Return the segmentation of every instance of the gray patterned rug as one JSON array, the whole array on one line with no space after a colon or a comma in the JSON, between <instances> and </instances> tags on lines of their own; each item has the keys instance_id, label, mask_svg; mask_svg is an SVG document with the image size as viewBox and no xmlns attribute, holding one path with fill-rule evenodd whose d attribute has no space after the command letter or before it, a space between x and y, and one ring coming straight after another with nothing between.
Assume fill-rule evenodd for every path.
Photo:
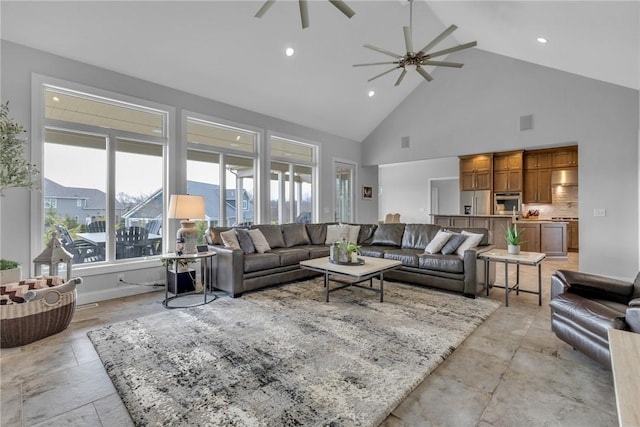
<instances>
[{"instance_id":1,"label":"gray patterned rug","mask_svg":"<svg viewBox=\"0 0 640 427\"><path fill-rule=\"evenodd\" d=\"M90 331L89 336L136 425L263 426L376 426L486 318L498 307L499 303L481 298L473 300L462 296L390 282L385 288L385 303L378 303L378 295L363 289L349 288L333 293L330 303L325 303L321 279L315 279L249 294L238 299L222 298L206 306L182 310L171 310Z\"/></svg>"}]
</instances>

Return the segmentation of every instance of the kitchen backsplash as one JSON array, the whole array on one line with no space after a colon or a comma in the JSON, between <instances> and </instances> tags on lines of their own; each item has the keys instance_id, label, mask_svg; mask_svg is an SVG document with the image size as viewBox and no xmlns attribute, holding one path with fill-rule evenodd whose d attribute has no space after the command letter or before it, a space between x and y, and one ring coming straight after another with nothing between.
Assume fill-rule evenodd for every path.
<instances>
[{"instance_id":1,"label":"kitchen backsplash","mask_svg":"<svg viewBox=\"0 0 640 427\"><path fill-rule=\"evenodd\" d=\"M553 217L578 217L578 186L564 186L556 185L552 187L552 204L523 204L523 215L529 210L538 210L541 219L549 219Z\"/></svg>"}]
</instances>

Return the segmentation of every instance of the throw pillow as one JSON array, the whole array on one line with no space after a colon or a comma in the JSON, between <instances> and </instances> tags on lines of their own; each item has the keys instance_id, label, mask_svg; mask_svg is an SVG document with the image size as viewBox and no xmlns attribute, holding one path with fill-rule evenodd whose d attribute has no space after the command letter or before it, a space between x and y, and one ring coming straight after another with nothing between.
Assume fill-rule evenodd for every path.
<instances>
[{"instance_id":1,"label":"throw pillow","mask_svg":"<svg viewBox=\"0 0 640 427\"><path fill-rule=\"evenodd\" d=\"M282 231L280 225L270 224L261 224L251 227L254 229L259 229L266 240L268 244L271 249L276 248L285 247L285 243L283 237Z\"/></svg>"},{"instance_id":2,"label":"throw pillow","mask_svg":"<svg viewBox=\"0 0 640 427\"><path fill-rule=\"evenodd\" d=\"M444 246L451 237L452 233L447 232L439 230L432 240L429 243L426 247L424 253L434 254L440 252Z\"/></svg>"},{"instance_id":3,"label":"throw pillow","mask_svg":"<svg viewBox=\"0 0 640 427\"><path fill-rule=\"evenodd\" d=\"M347 237L348 242L357 243L360 229L360 225L348 225L348 239Z\"/></svg>"},{"instance_id":4,"label":"throw pillow","mask_svg":"<svg viewBox=\"0 0 640 427\"><path fill-rule=\"evenodd\" d=\"M456 249L456 253L461 256L464 256L464 252L468 249L474 248L478 246L482 239L483 239L484 235L482 234L471 233L466 231L462 231L463 235L467 236L467 239Z\"/></svg>"},{"instance_id":5,"label":"throw pillow","mask_svg":"<svg viewBox=\"0 0 640 427\"><path fill-rule=\"evenodd\" d=\"M230 230L219 233L225 247L233 250L240 249L240 245L238 240L237 235L235 230Z\"/></svg>"},{"instance_id":6,"label":"throw pillow","mask_svg":"<svg viewBox=\"0 0 640 427\"><path fill-rule=\"evenodd\" d=\"M255 247L246 229L241 229L239 228L234 231L236 231L237 237L240 247L244 252L246 254L256 253Z\"/></svg>"},{"instance_id":7,"label":"throw pillow","mask_svg":"<svg viewBox=\"0 0 640 427\"><path fill-rule=\"evenodd\" d=\"M306 245L310 244L310 240L306 229L305 224L299 223L293 223L289 224L282 224L282 232L284 241L286 247L291 247L301 245Z\"/></svg>"},{"instance_id":8,"label":"throw pillow","mask_svg":"<svg viewBox=\"0 0 640 427\"><path fill-rule=\"evenodd\" d=\"M467 236L460 233L452 233L452 235L446 243L441 249L441 253L446 255L454 253L457 249L467 237Z\"/></svg>"},{"instance_id":9,"label":"throw pillow","mask_svg":"<svg viewBox=\"0 0 640 427\"><path fill-rule=\"evenodd\" d=\"M634 290L632 296L632 298L640 298L640 272L639 272L636 277L634 281Z\"/></svg>"},{"instance_id":10,"label":"throw pillow","mask_svg":"<svg viewBox=\"0 0 640 427\"><path fill-rule=\"evenodd\" d=\"M305 226L312 245L320 245L325 244L326 239L327 225L325 224L306 224Z\"/></svg>"},{"instance_id":11,"label":"throw pillow","mask_svg":"<svg viewBox=\"0 0 640 427\"><path fill-rule=\"evenodd\" d=\"M258 229L254 229L246 231L253 242L256 252L261 253L270 252L271 248L262 232Z\"/></svg>"},{"instance_id":12,"label":"throw pillow","mask_svg":"<svg viewBox=\"0 0 640 427\"><path fill-rule=\"evenodd\" d=\"M325 243L327 245L344 240L348 240L349 236L349 226L345 224L333 224L327 226L327 231Z\"/></svg>"}]
</instances>

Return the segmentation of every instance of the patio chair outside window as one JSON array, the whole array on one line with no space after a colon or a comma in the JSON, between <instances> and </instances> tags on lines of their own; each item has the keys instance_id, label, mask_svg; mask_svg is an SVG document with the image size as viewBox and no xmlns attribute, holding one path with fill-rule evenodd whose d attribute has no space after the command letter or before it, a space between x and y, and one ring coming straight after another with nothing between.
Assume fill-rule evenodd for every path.
<instances>
[{"instance_id":1,"label":"patio chair outside window","mask_svg":"<svg viewBox=\"0 0 640 427\"><path fill-rule=\"evenodd\" d=\"M88 231L91 232L106 232L106 221L96 221L89 223L87 226Z\"/></svg>"},{"instance_id":2,"label":"patio chair outside window","mask_svg":"<svg viewBox=\"0 0 640 427\"><path fill-rule=\"evenodd\" d=\"M79 264L89 262L103 261L104 257L99 252L96 246L86 241L80 239L78 240L73 240L67 228L62 225L54 225L55 229L63 246L73 257L73 264Z\"/></svg>"},{"instance_id":3,"label":"patio chair outside window","mask_svg":"<svg viewBox=\"0 0 640 427\"><path fill-rule=\"evenodd\" d=\"M149 231L145 227L132 226L128 227L123 227L117 230L116 231L116 259L139 257L151 254L151 248L149 247L148 238Z\"/></svg>"}]
</instances>

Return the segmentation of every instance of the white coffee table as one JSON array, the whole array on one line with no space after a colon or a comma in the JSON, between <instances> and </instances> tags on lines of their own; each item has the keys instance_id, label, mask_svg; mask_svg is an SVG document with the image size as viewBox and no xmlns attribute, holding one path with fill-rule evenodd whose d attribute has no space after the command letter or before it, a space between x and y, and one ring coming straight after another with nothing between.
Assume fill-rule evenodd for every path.
<instances>
[{"instance_id":1,"label":"white coffee table","mask_svg":"<svg viewBox=\"0 0 640 427\"><path fill-rule=\"evenodd\" d=\"M515 290L517 296L520 292L534 294L538 295L539 305L541 307L541 263L546 257L546 253L529 252L521 251L518 255L510 254L504 249L495 249L478 254L478 258L484 260L486 291L488 297L490 287L505 288L505 306L508 306L508 296L510 291ZM520 265L524 265L537 266L538 270L538 292L520 289ZM493 285L489 285L489 262L503 262L505 266L505 282L504 286ZM516 264L516 283L511 286L508 283L508 264Z\"/></svg>"},{"instance_id":2,"label":"white coffee table","mask_svg":"<svg viewBox=\"0 0 640 427\"><path fill-rule=\"evenodd\" d=\"M398 268L403 264L399 261L372 257L361 256L360 259L364 260L364 264L360 265L344 265L331 263L328 257L312 259L300 262L301 268L324 273L324 284L326 292L326 302L329 302L329 293L342 289L349 286L353 286L373 291L380 294L380 302L383 302L384 280L384 273ZM348 281L330 280L336 282L341 283L341 285L332 289L329 287L330 276L337 276L345 279ZM373 278L379 277L379 289L373 287ZM359 283L369 280L369 286L363 286Z\"/></svg>"}]
</instances>

